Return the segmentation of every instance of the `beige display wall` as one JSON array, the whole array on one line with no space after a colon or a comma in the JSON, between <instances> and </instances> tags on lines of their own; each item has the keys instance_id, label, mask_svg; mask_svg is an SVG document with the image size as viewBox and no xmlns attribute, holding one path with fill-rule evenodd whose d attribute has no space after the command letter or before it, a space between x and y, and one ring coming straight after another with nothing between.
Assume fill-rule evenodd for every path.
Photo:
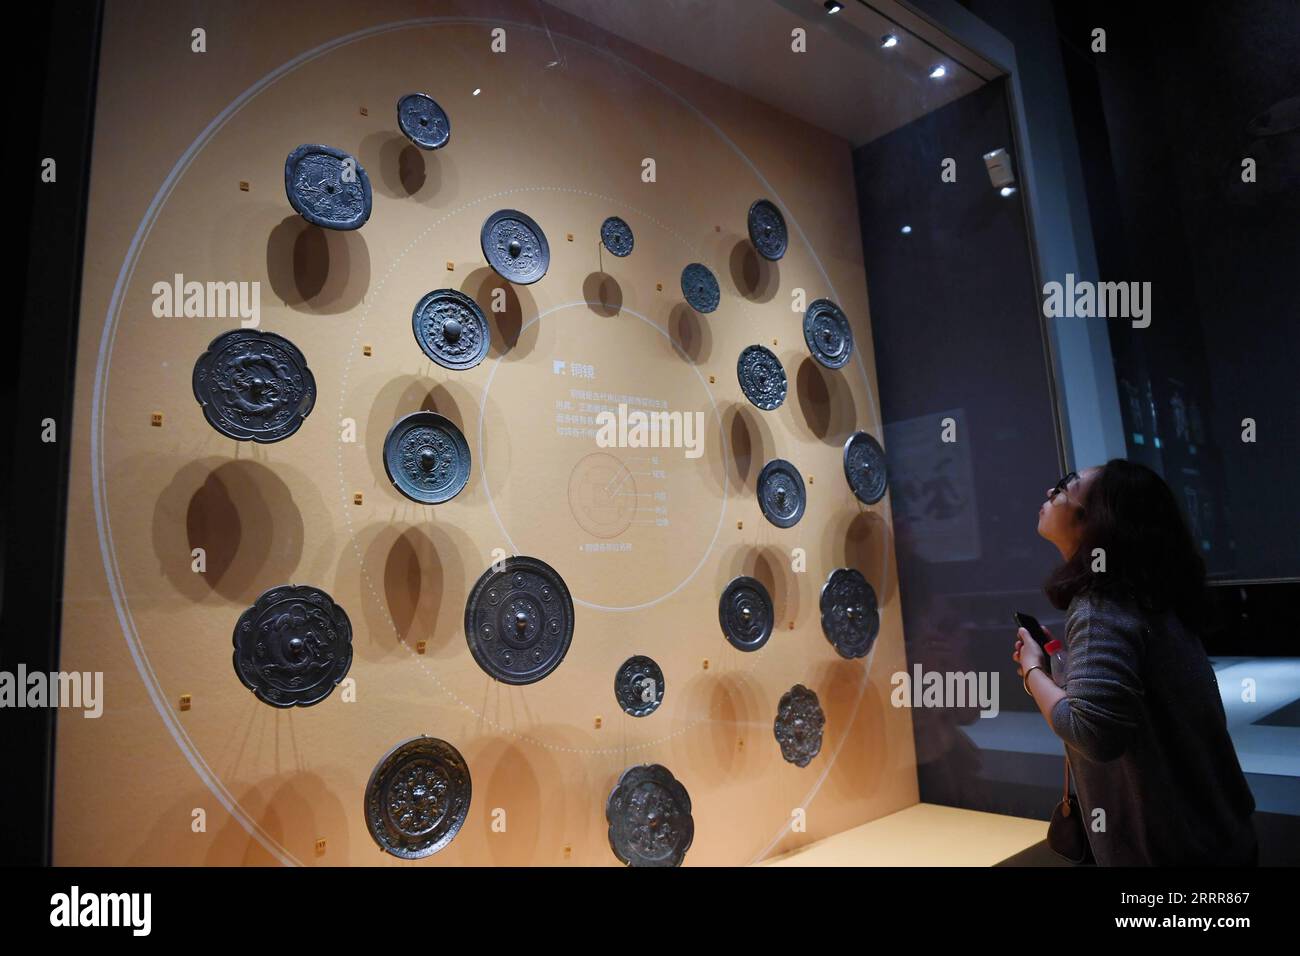
<instances>
[{"instance_id":1,"label":"beige display wall","mask_svg":"<svg viewBox=\"0 0 1300 956\"><path fill-rule=\"evenodd\" d=\"M696 834L686 864L746 864L858 825L917 802L910 713L889 705L890 675L905 668L888 501L863 508L846 488L841 444L856 427L880 435L871 336L848 143L546 7L534 3L107 4L87 234L62 641L62 669L104 672L103 717L64 712L57 727L55 861L59 864L618 865L608 845L604 802L622 769L638 763L664 763L690 791ZM208 427L191 392L192 363L233 319L153 315L154 283L185 280L259 282L262 328L286 336L303 349L318 386L315 408L295 436L268 447L231 441ZM338 691L314 708L278 710L259 702L234 676L230 635L238 615L268 587L297 582L328 590L353 622L355 701ZM462 628L467 594L494 552L534 554L563 575L577 604L573 645L562 665L542 682L521 688L495 683L473 663ZM461 834L443 852L413 864L383 855L371 840L360 808L373 764L394 744L422 733L450 740L466 756L474 799ZM404 500L386 480L380 453L389 425L407 412L432 408L455 421L468 437L474 467L466 490L436 508ZM705 413L704 454L689 459L681 449L599 449L592 439L561 434L575 388L665 401L670 409ZM359 232L310 227L289 208L282 181L285 155L300 143L322 142L353 152L373 183L373 216ZM449 372L426 360L411 334L410 310L421 295L435 288L459 288L493 313L489 358L471 371ZM882 603L875 651L866 660L840 660L819 629L818 592L833 568L859 567ZM486 216L504 206L527 211L547 231L550 270L533 286L508 286L482 258L477 234ZM779 626L767 647L750 655L722 639L716 606L722 587L736 574L752 574L767 583ZM805 769L786 763L772 734L780 694L798 682L818 692L828 720L822 753ZM794 292L836 299L850 317L858 352L848 367L831 372L812 362L803 341ZM791 460L807 480L807 512L785 531L762 518L754 491L761 465L774 456ZM659 711L642 720L623 715L612 695L616 667L631 654L648 654L662 665L667 695ZM779 356L790 378L786 402L762 413L742 395L735 358L745 345L763 342ZM450 145L431 154L413 148L396 129L394 104L402 93L429 91L453 124ZM757 258L745 236L749 203L764 195L778 202L790 225L790 249L776 264ZM678 276L686 263L705 262L719 276L722 303L716 313L699 316L682 302ZM611 214L635 230L635 250L626 260L602 251L599 224ZM616 474L634 491L635 511L603 494ZM191 30L206 30L207 53L191 52ZM505 29L505 52L490 49L494 27ZM656 161L654 183L642 181L643 159ZM194 548L206 553L206 570L192 570Z\"/></svg>"}]
</instances>

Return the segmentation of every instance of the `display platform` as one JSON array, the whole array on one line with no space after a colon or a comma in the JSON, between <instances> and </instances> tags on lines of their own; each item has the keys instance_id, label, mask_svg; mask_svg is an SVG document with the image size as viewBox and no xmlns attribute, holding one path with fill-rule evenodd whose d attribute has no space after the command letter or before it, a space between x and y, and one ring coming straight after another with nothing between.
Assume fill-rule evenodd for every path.
<instances>
[{"instance_id":1,"label":"display platform","mask_svg":"<svg viewBox=\"0 0 1300 956\"><path fill-rule=\"evenodd\" d=\"M793 866L980 867L993 866L1044 841L1047 823L1042 821L931 804L919 803L912 806L772 858L758 865L784 867Z\"/></svg>"}]
</instances>

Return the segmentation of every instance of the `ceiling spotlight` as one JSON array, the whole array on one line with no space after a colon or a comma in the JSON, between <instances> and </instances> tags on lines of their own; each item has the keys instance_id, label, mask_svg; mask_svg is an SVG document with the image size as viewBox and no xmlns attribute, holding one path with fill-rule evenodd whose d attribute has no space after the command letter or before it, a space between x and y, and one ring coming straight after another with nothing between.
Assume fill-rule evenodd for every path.
<instances>
[{"instance_id":1,"label":"ceiling spotlight","mask_svg":"<svg viewBox=\"0 0 1300 956\"><path fill-rule=\"evenodd\" d=\"M831 14L839 13L844 5L836 0L827 0L824 4L825 9Z\"/></svg>"},{"instance_id":2,"label":"ceiling spotlight","mask_svg":"<svg viewBox=\"0 0 1300 956\"><path fill-rule=\"evenodd\" d=\"M940 79L946 75L946 69L944 65L940 64L933 67L929 73L929 77L933 79Z\"/></svg>"},{"instance_id":3,"label":"ceiling spotlight","mask_svg":"<svg viewBox=\"0 0 1300 956\"><path fill-rule=\"evenodd\" d=\"M902 234L907 235L911 234L913 228L909 225L904 225L900 230Z\"/></svg>"},{"instance_id":4,"label":"ceiling spotlight","mask_svg":"<svg viewBox=\"0 0 1300 956\"><path fill-rule=\"evenodd\" d=\"M886 34L881 39L881 46L886 49L896 47L899 41L897 36L893 34Z\"/></svg>"},{"instance_id":5,"label":"ceiling spotlight","mask_svg":"<svg viewBox=\"0 0 1300 956\"><path fill-rule=\"evenodd\" d=\"M1000 188L999 192L1002 197L1008 197L1012 195L1016 192L1016 188L1013 186L1004 186Z\"/></svg>"}]
</instances>

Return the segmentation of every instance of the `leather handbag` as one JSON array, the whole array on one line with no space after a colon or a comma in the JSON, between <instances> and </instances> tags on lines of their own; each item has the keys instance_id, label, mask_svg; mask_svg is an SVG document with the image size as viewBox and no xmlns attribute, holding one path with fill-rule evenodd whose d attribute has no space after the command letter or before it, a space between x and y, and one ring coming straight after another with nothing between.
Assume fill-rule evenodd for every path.
<instances>
[{"instance_id":1,"label":"leather handbag","mask_svg":"<svg viewBox=\"0 0 1300 956\"><path fill-rule=\"evenodd\" d=\"M1070 793L1070 767L1068 753L1065 760L1065 781L1063 797L1053 810L1048 830L1047 841L1050 848L1065 860L1075 864L1090 864L1095 862L1088 839L1083 814L1077 798Z\"/></svg>"}]
</instances>

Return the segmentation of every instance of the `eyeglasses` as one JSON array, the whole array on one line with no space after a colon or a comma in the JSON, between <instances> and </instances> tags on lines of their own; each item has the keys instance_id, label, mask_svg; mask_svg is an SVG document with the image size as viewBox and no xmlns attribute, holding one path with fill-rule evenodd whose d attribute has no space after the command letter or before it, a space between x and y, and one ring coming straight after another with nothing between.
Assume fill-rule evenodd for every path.
<instances>
[{"instance_id":1,"label":"eyeglasses","mask_svg":"<svg viewBox=\"0 0 1300 956\"><path fill-rule=\"evenodd\" d=\"M1049 492L1048 501L1054 501L1057 496L1065 493L1068 486L1073 481L1078 480L1079 476L1076 472L1071 471L1061 478Z\"/></svg>"}]
</instances>

